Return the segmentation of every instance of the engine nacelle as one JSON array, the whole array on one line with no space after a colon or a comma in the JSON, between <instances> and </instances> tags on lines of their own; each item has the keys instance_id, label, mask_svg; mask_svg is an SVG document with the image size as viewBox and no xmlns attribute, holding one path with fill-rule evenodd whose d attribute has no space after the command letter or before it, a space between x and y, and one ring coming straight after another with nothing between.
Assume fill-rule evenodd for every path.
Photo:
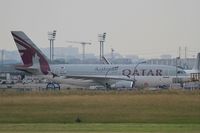
<instances>
[{"instance_id":1,"label":"engine nacelle","mask_svg":"<svg viewBox=\"0 0 200 133\"><path fill-rule=\"evenodd\" d=\"M116 82L116 83L111 85L112 88L133 88L133 83L134 85L133 81L120 81Z\"/></svg>"}]
</instances>

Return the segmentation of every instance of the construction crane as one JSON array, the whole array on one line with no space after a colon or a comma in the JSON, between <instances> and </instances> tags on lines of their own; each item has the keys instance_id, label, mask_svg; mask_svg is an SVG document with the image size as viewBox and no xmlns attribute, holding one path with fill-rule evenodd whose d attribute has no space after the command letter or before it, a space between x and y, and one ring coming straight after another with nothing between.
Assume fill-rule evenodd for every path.
<instances>
[{"instance_id":1,"label":"construction crane","mask_svg":"<svg viewBox=\"0 0 200 133\"><path fill-rule=\"evenodd\" d=\"M81 44L82 46L82 60L83 64L85 60L85 45L91 45L93 43L89 42L85 42L71 41L65 41L68 43Z\"/></svg>"}]
</instances>

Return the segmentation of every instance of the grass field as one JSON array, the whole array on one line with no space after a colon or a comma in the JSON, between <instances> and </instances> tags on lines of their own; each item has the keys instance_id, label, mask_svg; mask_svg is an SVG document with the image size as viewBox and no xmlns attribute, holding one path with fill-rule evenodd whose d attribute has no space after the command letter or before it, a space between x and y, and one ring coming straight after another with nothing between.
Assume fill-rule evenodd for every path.
<instances>
[{"instance_id":1,"label":"grass field","mask_svg":"<svg viewBox=\"0 0 200 133\"><path fill-rule=\"evenodd\" d=\"M199 133L200 129L200 125L198 124L155 124L127 123L117 123L113 124L109 123L105 124L94 123L80 124L58 124L60 123L52 124L54 123L48 124L43 123L41 124L1 124L0 127L0 133L46 133L44 132L53 133L103 133Z\"/></svg>"},{"instance_id":2,"label":"grass field","mask_svg":"<svg viewBox=\"0 0 200 133\"><path fill-rule=\"evenodd\" d=\"M145 132L193 132L195 133L200 132L200 91L184 91L180 90L181 91L108 91L110 92L102 91L76 91L54 92L28 93L0 93L0 132L45 132L43 131L52 132L90 132ZM81 121L81 123L77 123L75 122L78 117Z\"/></svg>"}]
</instances>

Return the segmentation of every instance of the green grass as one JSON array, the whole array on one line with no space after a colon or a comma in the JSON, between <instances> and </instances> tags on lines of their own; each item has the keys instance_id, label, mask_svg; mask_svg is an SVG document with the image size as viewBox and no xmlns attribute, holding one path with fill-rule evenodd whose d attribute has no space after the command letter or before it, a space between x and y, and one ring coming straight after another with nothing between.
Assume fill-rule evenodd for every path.
<instances>
[{"instance_id":1,"label":"green grass","mask_svg":"<svg viewBox=\"0 0 200 133\"><path fill-rule=\"evenodd\" d=\"M48 124L40 123L38 124L1 124L0 127L0 133L46 133L44 132L53 133L103 133L199 133L200 129L200 125L198 124L140 124L126 123L110 124L112 123L106 124L98 124L100 123L92 124L52 124L54 123Z\"/></svg>"},{"instance_id":2,"label":"green grass","mask_svg":"<svg viewBox=\"0 0 200 133\"><path fill-rule=\"evenodd\" d=\"M72 132L79 133L94 132L92 133L101 132L105 132L109 133L114 132L147 133L151 132L162 133L188 133L186 132L195 133L200 132L200 91L168 91L92 91L74 91L52 92L38 92L30 93L0 92L0 132L5 133L18 132L22 133L45 132ZM77 116L81 119L81 123L76 123Z\"/></svg>"},{"instance_id":3,"label":"green grass","mask_svg":"<svg viewBox=\"0 0 200 133\"><path fill-rule=\"evenodd\" d=\"M77 117L79 117L83 123L179 123L200 123L200 95L199 91L195 92L154 92L155 93L149 92L93 92L95 91L89 92L80 91L76 92L64 92L30 93L23 93L25 94L17 93L8 93L0 94L0 123L74 123Z\"/></svg>"}]
</instances>

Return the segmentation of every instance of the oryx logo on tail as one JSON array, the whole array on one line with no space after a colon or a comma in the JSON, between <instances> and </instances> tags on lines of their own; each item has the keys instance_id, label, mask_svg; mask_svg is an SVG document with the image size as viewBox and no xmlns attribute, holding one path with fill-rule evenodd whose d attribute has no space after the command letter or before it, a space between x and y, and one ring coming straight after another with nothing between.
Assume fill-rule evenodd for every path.
<instances>
[{"instance_id":1,"label":"oryx logo on tail","mask_svg":"<svg viewBox=\"0 0 200 133\"><path fill-rule=\"evenodd\" d=\"M13 31L11 32L17 47L20 54L22 60L24 64L24 67L28 67L26 68L33 67L37 67L43 74L47 75L50 70L50 67L47 60L45 56L30 39L26 36L24 32L20 31Z\"/></svg>"}]
</instances>

